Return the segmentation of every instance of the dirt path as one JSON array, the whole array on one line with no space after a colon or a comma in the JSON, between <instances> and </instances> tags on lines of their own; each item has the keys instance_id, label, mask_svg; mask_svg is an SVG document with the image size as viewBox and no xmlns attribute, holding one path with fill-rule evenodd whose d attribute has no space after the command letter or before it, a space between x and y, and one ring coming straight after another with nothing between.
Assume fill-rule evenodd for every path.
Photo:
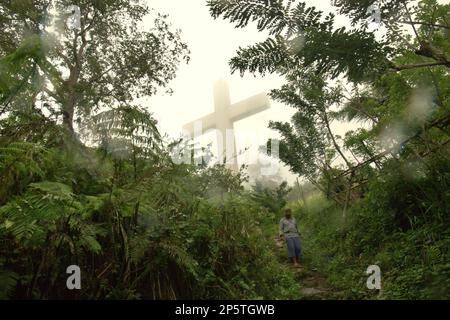
<instances>
[{"instance_id":1,"label":"dirt path","mask_svg":"<svg viewBox=\"0 0 450 320\"><path fill-rule=\"evenodd\" d=\"M299 282L301 286L300 293L300 299L311 299L315 300L334 299L336 298L336 293L328 285L326 279L315 270L309 270L307 266L302 266L295 271L296 275L296 278Z\"/></svg>"},{"instance_id":2,"label":"dirt path","mask_svg":"<svg viewBox=\"0 0 450 320\"><path fill-rule=\"evenodd\" d=\"M299 299L306 300L315 300L336 299L338 294L328 285L325 277L324 277L316 270L307 265L301 263L298 268L291 267L294 273L296 278L300 284L301 288L299 294ZM285 248L285 243L282 239L276 238L275 240L277 248L279 252L278 256L285 261L286 257Z\"/></svg>"}]
</instances>

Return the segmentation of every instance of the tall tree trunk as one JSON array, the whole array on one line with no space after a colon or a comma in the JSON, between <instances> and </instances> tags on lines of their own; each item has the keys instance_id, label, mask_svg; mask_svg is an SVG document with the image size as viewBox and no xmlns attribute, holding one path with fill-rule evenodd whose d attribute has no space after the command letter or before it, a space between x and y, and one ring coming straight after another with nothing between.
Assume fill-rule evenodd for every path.
<instances>
[{"instance_id":1,"label":"tall tree trunk","mask_svg":"<svg viewBox=\"0 0 450 320\"><path fill-rule=\"evenodd\" d=\"M78 102L78 96L77 92L76 87L79 81L83 63L83 58L88 42L86 39L86 30L82 21L82 29L80 33L74 36L73 44L73 49L75 61L73 66L69 66L70 72L69 78L65 86L68 93L66 99L66 101L63 107L63 123L70 132L74 132L73 125L73 119L76 106ZM81 44L78 48L78 39L81 38Z\"/></svg>"},{"instance_id":2,"label":"tall tree trunk","mask_svg":"<svg viewBox=\"0 0 450 320\"><path fill-rule=\"evenodd\" d=\"M78 83L81 71L80 65L79 58L77 58L77 62L74 67L70 69L70 74L65 86L67 91L67 94L63 108L63 124L70 132L74 132L73 125L73 119L75 110L77 103L78 98L77 96L76 87Z\"/></svg>"},{"instance_id":3,"label":"tall tree trunk","mask_svg":"<svg viewBox=\"0 0 450 320\"><path fill-rule=\"evenodd\" d=\"M71 103L69 103L64 106L63 115L63 124L70 132L74 132L73 123L73 118L75 106L75 104Z\"/></svg>"}]
</instances>

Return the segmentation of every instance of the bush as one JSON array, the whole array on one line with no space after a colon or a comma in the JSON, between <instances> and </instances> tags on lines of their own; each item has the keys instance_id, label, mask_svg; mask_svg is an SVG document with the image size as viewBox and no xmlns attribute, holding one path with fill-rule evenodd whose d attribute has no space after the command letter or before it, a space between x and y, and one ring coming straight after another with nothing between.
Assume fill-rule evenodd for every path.
<instances>
[{"instance_id":1,"label":"bush","mask_svg":"<svg viewBox=\"0 0 450 320\"><path fill-rule=\"evenodd\" d=\"M0 297L5 298L80 299L278 299L295 297L297 287L290 272L280 265L273 253L273 240L264 233L262 227L268 218L249 194L242 189L243 178L230 172L222 166L203 168L173 163L163 153L157 158L138 157L136 167L132 162L80 146L73 151L63 148L27 143L3 146L0 166L5 188L1 189L0 226ZM79 265L82 271L82 290L66 290L66 268L73 264ZM17 184L18 188L9 188L8 183Z\"/></svg>"},{"instance_id":2,"label":"bush","mask_svg":"<svg viewBox=\"0 0 450 320\"><path fill-rule=\"evenodd\" d=\"M415 175L410 172L405 177L405 171L397 170L395 166L385 169L380 178L372 181L363 199L352 205L347 213L348 218L344 225L341 208L326 200L319 194L310 197L306 204L301 205L295 210L300 219L300 225L304 230L304 251L308 260L328 276L330 283L344 292L346 298L430 299L450 299L449 293L450 237L448 210L449 186L448 174L443 171L436 171L436 167L445 170L449 162L432 158L427 164L429 171L421 175ZM367 289L365 283L367 277L365 273L368 266L374 264L379 265L382 272L382 292L378 294Z\"/></svg>"}]
</instances>

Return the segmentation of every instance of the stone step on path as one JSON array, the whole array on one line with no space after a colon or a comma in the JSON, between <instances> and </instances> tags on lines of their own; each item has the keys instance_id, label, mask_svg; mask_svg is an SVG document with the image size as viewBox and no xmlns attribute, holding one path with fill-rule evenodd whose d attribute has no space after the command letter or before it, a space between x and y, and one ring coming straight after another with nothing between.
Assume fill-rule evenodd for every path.
<instances>
[{"instance_id":1,"label":"stone step on path","mask_svg":"<svg viewBox=\"0 0 450 320\"><path fill-rule=\"evenodd\" d=\"M333 299L333 292L328 286L325 278L316 271L306 269L306 267L302 266L295 271L296 277L299 282L301 286L300 293L300 299L320 300L327 299Z\"/></svg>"}]
</instances>

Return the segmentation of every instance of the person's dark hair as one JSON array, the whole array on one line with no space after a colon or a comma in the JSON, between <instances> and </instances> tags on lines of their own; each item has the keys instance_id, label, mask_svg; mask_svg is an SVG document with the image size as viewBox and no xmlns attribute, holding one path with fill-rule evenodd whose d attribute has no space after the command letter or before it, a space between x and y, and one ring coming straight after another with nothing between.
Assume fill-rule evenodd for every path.
<instances>
[{"instance_id":1,"label":"person's dark hair","mask_svg":"<svg viewBox=\"0 0 450 320\"><path fill-rule=\"evenodd\" d=\"M285 217L288 219L292 218L292 210L290 208L286 208L284 212L285 212Z\"/></svg>"}]
</instances>

